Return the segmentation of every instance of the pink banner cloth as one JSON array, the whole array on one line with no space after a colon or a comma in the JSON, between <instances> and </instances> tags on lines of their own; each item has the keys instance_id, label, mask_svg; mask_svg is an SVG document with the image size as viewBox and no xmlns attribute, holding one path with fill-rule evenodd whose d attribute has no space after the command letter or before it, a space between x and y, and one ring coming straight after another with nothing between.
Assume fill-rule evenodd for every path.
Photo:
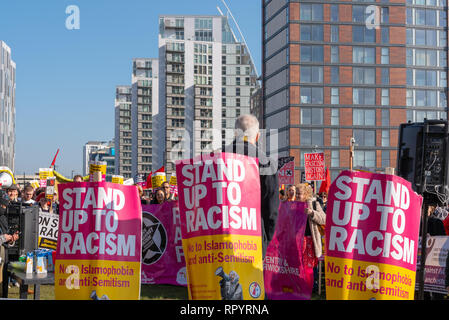
<instances>
[{"instance_id":1,"label":"pink banner cloth","mask_svg":"<svg viewBox=\"0 0 449 320\"><path fill-rule=\"evenodd\" d=\"M280 203L279 214L274 236L268 247L264 263L264 280L267 297L272 300L310 300L313 287L313 263L313 259L309 259L310 249L304 236L307 220L307 216L304 211L305 207L305 203L293 201Z\"/></svg>"},{"instance_id":2,"label":"pink banner cloth","mask_svg":"<svg viewBox=\"0 0 449 320\"><path fill-rule=\"evenodd\" d=\"M172 201L161 204L143 205L142 208L142 272L142 284L165 284L187 286L187 281L185 259L182 245L181 226L180 216L177 202Z\"/></svg>"}]
</instances>

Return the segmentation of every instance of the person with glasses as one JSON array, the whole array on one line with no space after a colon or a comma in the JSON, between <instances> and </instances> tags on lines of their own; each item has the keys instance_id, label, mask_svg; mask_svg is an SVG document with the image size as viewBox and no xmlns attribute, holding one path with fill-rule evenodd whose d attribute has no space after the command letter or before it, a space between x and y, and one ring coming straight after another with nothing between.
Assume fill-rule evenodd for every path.
<instances>
[{"instance_id":1,"label":"person with glasses","mask_svg":"<svg viewBox=\"0 0 449 320\"><path fill-rule=\"evenodd\" d=\"M173 195L170 191L170 187L169 182L165 181L162 185L162 189L164 190L165 194L165 200L168 201L173 200Z\"/></svg>"}]
</instances>

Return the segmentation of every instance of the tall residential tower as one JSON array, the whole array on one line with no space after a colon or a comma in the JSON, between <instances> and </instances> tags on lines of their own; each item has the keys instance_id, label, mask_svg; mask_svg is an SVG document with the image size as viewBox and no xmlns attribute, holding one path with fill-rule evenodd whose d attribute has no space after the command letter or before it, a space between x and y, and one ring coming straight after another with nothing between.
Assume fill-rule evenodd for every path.
<instances>
[{"instance_id":1,"label":"tall residential tower","mask_svg":"<svg viewBox=\"0 0 449 320\"><path fill-rule=\"evenodd\" d=\"M154 141L158 141L153 146L153 166L155 170L164 165L168 174L174 172L174 161L178 159L190 158L201 153L218 149L233 140L235 120L240 114L250 113L250 98L252 93L258 86L256 72L246 45L235 37L226 16L161 16L159 22L159 108L153 115L153 123Z\"/></svg>"},{"instance_id":2,"label":"tall residential tower","mask_svg":"<svg viewBox=\"0 0 449 320\"><path fill-rule=\"evenodd\" d=\"M11 49L4 42L0 40L0 166L8 166L14 173L15 159L15 100L16 78L16 65L11 56Z\"/></svg>"},{"instance_id":3,"label":"tall residential tower","mask_svg":"<svg viewBox=\"0 0 449 320\"><path fill-rule=\"evenodd\" d=\"M349 146L351 137L355 138L354 168L381 171L388 167L395 167L399 125L408 121L421 121L425 118L432 119L447 119L447 1L436 0L352 1L262 0L263 46L263 115L266 128L279 129L279 154L295 156L296 178L304 168L304 153L323 150L325 154L326 165L330 167L332 176L349 167Z\"/></svg>"}]
</instances>

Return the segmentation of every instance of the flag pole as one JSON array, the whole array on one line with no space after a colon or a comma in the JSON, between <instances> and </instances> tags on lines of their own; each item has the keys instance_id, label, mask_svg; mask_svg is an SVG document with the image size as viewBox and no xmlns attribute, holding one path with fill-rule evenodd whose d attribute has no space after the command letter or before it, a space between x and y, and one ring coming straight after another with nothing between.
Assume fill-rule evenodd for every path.
<instances>
[{"instance_id":1,"label":"flag pole","mask_svg":"<svg viewBox=\"0 0 449 320\"><path fill-rule=\"evenodd\" d=\"M354 137L351 137L350 142L350 163L349 167L351 171L353 170L353 166L354 150L355 141Z\"/></svg>"}]
</instances>

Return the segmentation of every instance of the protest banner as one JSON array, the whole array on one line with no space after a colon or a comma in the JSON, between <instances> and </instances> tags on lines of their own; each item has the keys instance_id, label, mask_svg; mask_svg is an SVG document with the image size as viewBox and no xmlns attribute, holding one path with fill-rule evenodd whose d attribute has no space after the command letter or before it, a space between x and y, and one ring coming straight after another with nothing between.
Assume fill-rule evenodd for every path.
<instances>
[{"instance_id":1,"label":"protest banner","mask_svg":"<svg viewBox=\"0 0 449 320\"><path fill-rule=\"evenodd\" d=\"M275 233L268 246L264 262L264 278L265 290L267 297L271 300L310 300L313 287L313 273L307 278L307 272L303 264L303 250L304 236L307 220L307 216L304 211L305 207L305 203L296 201L286 201L280 203L278 220L277 220Z\"/></svg>"},{"instance_id":2,"label":"protest banner","mask_svg":"<svg viewBox=\"0 0 449 320\"><path fill-rule=\"evenodd\" d=\"M51 200L54 197L56 185L56 177L52 176L54 177L49 177L47 178L45 194L46 198Z\"/></svg>"},{"instance_id":3,"label":"protest banner","mask_svg":"<svg viewBox=\"0 0 449 320\"><path fill-rule=\"evenodd\" d=\"M38 247L40 248L56 250L57 246L58 233L59 221L59 215L54 213L44 212L40 211L39 213L38 230L39 228L38 239Z\"/></svg>"},{"instance_id":4,"label":"protest banner","mask_svg":"<svg viewBox=\"0 0 449 320\"><path fill-rule=\"evenodd\" d=\"M285 157L279 159L279 165L280 167L278 171L278 185L294 185L295 183L295 176L294 174L295 170L294 157Z\"/></svg>"},{"instance_id":5,"label":"protest banner","mask_svg":"<svg viewBox=\"0 0 449 320\"><path fill-rule=\"evenodd\" d=\"M28 183L35 189L36 189L40 187L40 184L38 180L32 180Z\"/></svg>"},{"instance_id":6,"label":"protest banner","mask_svg":"<svg viewBox=\"0 0 449 320\"><path fill-rule=\"evenodd\" d=\"M170 191L170 193L174 195L174 197L176 197L178 196L178 192L177 181L176 174L172 174L169 181Z\"/></svg>"},{"instance_id":7,"label":"protest banner","mask_svg":"<svg viewBox=\"0 0 449 320\"><path fill-rule=\"evenodd\" d=\"M155 172L153 172L151 176L151 180L152 188L157 188L161 187L163 182L167 181L165 170L164 166L163 168L162 166L160 169Z\"/></svg>"},{"instance_id":8,"label":"protest banner","mask_svg":"<svg viewBox=\"0 0 449 320\"><path fill-rule=\"evenodd\" d=\"M106 181L106 179L107 163L104 161L91 161L89 164L89 181L91 182L96 181L100 181L94 177L96 176L94 175L100 174L101 178L100 182L102 182Z\"/></svg>"},{"instance_id":9,"label":"protest banner","mask_svg":"<svg viewBox=\"0 0 449 320\"><path fill-rule=\"evenodd\" d=\"M305 178L308 181L320 181L325 180L325 170L324 153L305 153L304 156Z\"/></svg>"},{"instance_id":10,"label":"protest banner","mask_svg":"<svg viewBox=\"0 0 449 320\"><path fill-rule=\"evenodd\" d=\"M330 187L327 206L325 271L326 275L326 296L328 300L374 299L389 300L414 300L416 264L422 197L413 191L410 183L399 176L351 171L343 171Z\"/></svg>"},{"instance_id":11,"label":"protest banner","mask_svg":"<svg viewBox=\"0 0 449 320\"><path fill-rule=\"evenodd\" d=\"M433 236L427 235L426 257L424 283L424 291L444 294L448 293L446 289L445 282L446 272L445 274L446 264L446 260L449 250L449 236ZM420 239L418 251L417 266L418 270L420 268L421 254L421 237ZM419 285L417 282L416 286L416 290L419 290Z\"/></svg>"},{"instance_id":12,"label":"protest banner","mask_svg":"<svg viewBox=\"0 0 449 320\"><path fill-rule=\"evenodd\" d=\"M54 176L52 168L39 168L39 179L40 187L46 187L48 177L52 177Z\"/></svg>"},{"instance_id":13,"label":"protest banner","mask_svg":"<svg viewBox=\"0 0 449 320\"><path fill-rule=\"evenodd\" d=\"M60 211L60 218L56 256L55 275L55 299L60 300L84 300L88 299L135 300L140 299L142 214L140 201L136 187L103 182L85 182L83 183L69 183L59 185Z\"/></svg>"},{"instance_id":14,"label":"protest banner","mask_svg":"<svg viewBox=\"0 0 449 320\"><path fill-rule=\"evenodd\" d=\"M124 177L120 175L112 175L111 181L112 183L123 184L124 182Z\"/></svg>"},{"instance_id":15,"label":"protest banner","mask_svg":"<svg viewBox=\"0 0 449 320\"><path fill-rule=\"evenodd\" d=\"M263 299L264 293L260 205L260 183L257 159L232 153L216 153L176 162L176 175L178 180L179 206L181 215L183 246L186 262L189 282L188 289L190 299L201 300L240 300Z\"/></svg>"},{"instance_id":16,"label":"protest banner","mask_svg":"<svg viewBox=\"0 0 449 320\"><path fill-rule=\"evenodd\" d=\"M187 285L187 279L185 259L182 244L181 223L181 219L177 202L172 201L161 204L145 205L142 206L143 215L142 228L142 284L154 284Z\"/></svg>"}]
</instances>

